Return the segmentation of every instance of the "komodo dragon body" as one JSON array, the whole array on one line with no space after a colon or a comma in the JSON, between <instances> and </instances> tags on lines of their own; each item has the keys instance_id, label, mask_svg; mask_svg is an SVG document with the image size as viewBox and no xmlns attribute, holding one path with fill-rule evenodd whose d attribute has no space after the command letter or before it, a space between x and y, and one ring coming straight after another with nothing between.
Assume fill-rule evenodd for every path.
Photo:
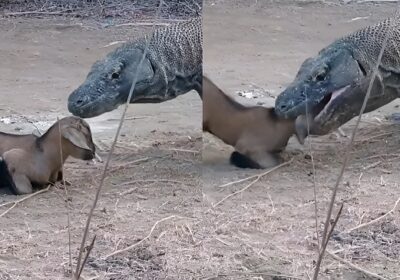
<instances>
[{"instance_id":1,"label":"komodo dragon body","mask_svg":"<svg viewBox=\"0 0 400 280\"><path fill-rule=\"evenodd\" d=\"M110 53L103 59L94 63L83 84L70 95L68 101L68 109L72 114L84 118L94 117L113 110L127 101L134 77L144 53L148 40L150 40L146 55L138 72L137 80L130 103L157 103L169 100L193 90L197 91L201 98L202 68L202 24L201 17L197 17L190 20L173 24L156 30L149 38L145 36L135 41L126 43Z\"/></svg>"},{"instance_id":2,"label":"komodo dragon body","mask_svg":"<svg viewBox=\"0 0 400 280\"><path fill-rule=\"evenodd\" d=\"M280 117L293 118L307 114L311 121L310 134L324 135L338 128L359 114L375 67L387 32L389 32L387 41L377 75L373 82L370 96L364 113L370 112L390 102L399 97L400 83L400 14L386 19L377 24L366 27L351 34L335 41L330 45L320 51L317 56L305 60L301 66L293 82L277 97L275 105L276 112Z\"/></svg>"}]
</instances>

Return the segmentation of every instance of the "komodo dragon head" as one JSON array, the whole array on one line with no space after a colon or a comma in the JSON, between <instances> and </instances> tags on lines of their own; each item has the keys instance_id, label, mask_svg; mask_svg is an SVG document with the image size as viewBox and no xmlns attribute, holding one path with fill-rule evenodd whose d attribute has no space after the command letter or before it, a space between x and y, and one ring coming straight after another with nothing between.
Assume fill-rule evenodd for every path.
<instances>
[{"instance_id":1,"label":"komodo dragon head","mask_svg":"<svg viewBox=\"0 0 400 280\"><path fill-rule=\"evenodd\" d=\"M400 34L400 14L396 14L394 17L390 17L376 24L365 27L339 39L320 51L315 57L306 59L301 66L294 80L276 99L275 108L277 115L286 118L294 118L308 114L308 119L312 121L310 128L310 134L321 135L326 134L338 128L360 113L364 99L370 84L372 85L371 90L364 113L372 111L386 104L399 97L400 87L400 60L399 56ZM382 59L373 82L371 82L372 74L378 60L386 35L388 34L387 44L383 52Z\"/></svg>"},{"instance_id":2,"label":"komodo dragon head","mask_svg":"<svg viewBox=\"0 0 400 280\"><path fill-rule=\"evenodd\" d=\"M138 74L131 101L129 102L145 101L150 104L153 100L146 100L146 98L156 94L149 92L149 87L156 82L156 74L151 61L146 55L139 70L138 68L144 52L141 48L126 44L109 53L105 58L94 63L84 82L74 91L71 94L68 99L68 110L75 115L84 118L94 117L117 108L121 104L126 103L128 98L130 89L136 73Z\"/></svg>"},{"instance_id":3,"label":"komodo dragon head","mask_svg":"<svg viewBox=\"0 0 400 280\"><path fill-rule=\"evenodd\" d=\"M338 127L345 122L355 116L354 113L359 113L362 101L357 103L357 98L363 95L363 91L360 87L362 81L366 80L364 68L353 56L350 50L346 48L338 48L333 46L322 51L315 57L306 59L301 66L293 82L277 97L275 105L276 111L279 116L286 118L295 118L300 115L311 114L314 121L312 129L313 134L324 134Z\"/></svg>"}]
</instances>

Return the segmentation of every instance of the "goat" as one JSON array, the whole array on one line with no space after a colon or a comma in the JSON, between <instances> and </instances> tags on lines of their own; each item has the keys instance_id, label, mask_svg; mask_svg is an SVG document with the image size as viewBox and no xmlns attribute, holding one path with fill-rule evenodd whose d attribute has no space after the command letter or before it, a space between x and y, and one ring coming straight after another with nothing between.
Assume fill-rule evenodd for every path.
<instances>
[{"instance_id":1,"label":"goat","mask_svg":"<svg viewBox=\"0 0 400 280\"><path fill-rule=\"evenodd\" d=\"M234 147L235 151L230 155L230 163L241 168L256 168L254 169L268 168L278 164L283 161L279 154L286 146L291 136L296 133L298 141L303 145L305 134L305 127L304 118L298 118L297 120L285 119L280 119L275 113L274 108L268 108L261 106L255 106L247 107L237 102L228 96L207 77L203 74L203 131L208 132L219 138L225 143Z\"/></svg>"},{"instance_id":2,"label":"goat","mask_svg":"<svg viewBox=\"0 0 400 280\"><path fill-rule=\"evenodd\" d=\"M39 137L32 134L24 135L20 135L0 133L0 183L1 187L8 187L15 195L33 193L33 186L38 187L42 187L50 183L54 183L62 180L63 176L62 171L62 167L64 163L69 156L84 160L92 160L95 156L95 146L93 142L90 127L83 119L74 116L70 116L61 119L52 125L43 135Z\"/></svg>"}]
</instances>

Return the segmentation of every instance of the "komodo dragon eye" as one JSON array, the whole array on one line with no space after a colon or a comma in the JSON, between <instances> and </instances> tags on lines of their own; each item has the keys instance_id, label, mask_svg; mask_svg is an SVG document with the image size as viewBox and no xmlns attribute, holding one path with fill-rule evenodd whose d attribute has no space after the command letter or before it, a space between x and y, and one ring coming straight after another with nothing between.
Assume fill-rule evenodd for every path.
<instances>
[{"instance_id":1,"label":"komodo dragon eye","mask_svg":"<svg viewBox=\"0 0 400 280\"><path fill-rule=\"evenodd\" d=\"M113 74L112 72L111 78L114 79L118 79L120 75L119 74L119 73L114 72Z\"/></svg>"},{"instance_id":2,"label":"komodo dragon eye","mask_svg":"<svg viewBox=\"0 0 400 280\"><path fill-rule=\"evenodd\" d=\"M325 72L321 72L316 75L314 79L317 81L321 81L325 80L326 76L326 72L324 71Z\"/></svg>"}]
</instances>

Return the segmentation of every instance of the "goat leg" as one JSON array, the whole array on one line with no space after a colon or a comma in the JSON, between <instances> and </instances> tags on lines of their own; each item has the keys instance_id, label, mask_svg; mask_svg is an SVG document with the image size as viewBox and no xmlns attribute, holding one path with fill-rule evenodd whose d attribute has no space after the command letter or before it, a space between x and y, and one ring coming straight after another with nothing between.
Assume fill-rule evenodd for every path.
<instances>
[{"instance_id":1,"label":"goat leg","mask_svg":"<svg viewBox=\"0 0 400 280\"><path fill-rule=\"evenodd\" d=\"M18 193L16 193L20 195L25 194L29 194L33 192L32 184L31 183L27 176L23 174L14 173L12 176Z\"/></svg>"}]
</instances>

